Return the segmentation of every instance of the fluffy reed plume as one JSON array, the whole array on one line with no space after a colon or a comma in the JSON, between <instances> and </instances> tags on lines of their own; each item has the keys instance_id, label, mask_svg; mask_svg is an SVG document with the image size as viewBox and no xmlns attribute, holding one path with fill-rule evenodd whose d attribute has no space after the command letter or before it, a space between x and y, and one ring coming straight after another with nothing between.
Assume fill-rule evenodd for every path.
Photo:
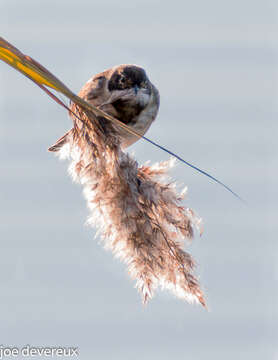
<instances>
[{"instance_id":1,"label":"fluffy reed plume","mask_svg":"<svg viewBox=\"0 0 278 360\"><path fill-rule=\"evenodd\" d=\"M188 301L200 303L205 307L205 301L197 280L193 275L194 261L189 253L185 252L182 247L184 239L191 239L193 234L193 225L199 226L200 221L191 209L185 208L181 205L184 193L179 194L176 190L174 184L166 181L168 169L174 164L172 160L149 166L138 166L137 162L121 149L114 125L102 118L97 117L73 104L70 109L85 123L92 125L90 131L78 120L74 119L74 130L66 135L65 140L60 143L61 147L57 149L61 158L70 157L71 161L69 171L75 181L81 183L84 187L84 193L90 210L89 223L97 227L106 248L111 249L113 253L127 264L129 274L136 282L136 286L140 292L145 304L153 295L154 291L158 286L172 291L175 295Z\"/></svg>"},{"instance_id":2,"label":"fluffy reed plume","mask_svg":"<svg viewBox=\"0 0 278 360\"><path fill-rule=\"evenodd\" d=\"M205 306L205 302L197 280L193 274L194 262L191 256L183 250L183 240L192 238L193 231L192 226L199 225L200 221L191 209L185 208L180 204L184 194L178 194L173 183L166 183L167 170L172 166L172 161L164 162L150 166L138 166L137 162L121 150L119 143L119 126L130 134L141 136L138 132L76 95L43 66L29 56L22 53L15 47L0 36L0 59L29 78L60 105L69 110L74 122L74 129L67 134L49 150L58 151L60 156L71 158L70 172L75 180L83 184L86 198L91 212L89 222L97 226L106 246L127 263L130 276L136 280L136 286L142 294L144 304L151 297L158 286L171 290L178 296L189 301L194 301ZM172 153L178 159L214 180L238 197L232 190L215 178ZM70 109L49 89L53 89L69 98L73 103Z\"/></svg>"}]
</instances>

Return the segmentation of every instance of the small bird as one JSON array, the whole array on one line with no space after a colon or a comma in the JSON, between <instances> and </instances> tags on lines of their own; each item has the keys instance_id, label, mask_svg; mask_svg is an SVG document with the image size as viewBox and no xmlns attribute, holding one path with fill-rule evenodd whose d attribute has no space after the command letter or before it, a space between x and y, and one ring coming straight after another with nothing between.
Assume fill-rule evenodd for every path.
<instances>
[{"instance_id":1,"label":"small bird","mask_svg":"<svg viewBox=\"0 0 278 360\"><path fill-rule=\"evenodd\" d=\"M126 64L122 64L111 68L94 76L83 86L78 95L83 99L124 123L141 135L144 135L156 117L159 109L159 93L156 87L150 82L144 69L136 65ZM114 130L117 134L120 140L121 147L125 148L131 145L140 138L135 135L130 133L119 127L114 125ZM52 151L59 151L62 146L67 142L72 134L73 128L62 137L52 146L47 150ZM105 128L112 125L106 118L97 117L105 132ZM73 122L79 121L73 118Z\"/></svg>"},{"instance_id":2,"label":"small bird","mask_svg":"<svg viewBox=\"0 0 278 360\"><path fill-rule=\"evenodd\" d=\"M159 106L159 92L148 79L145 70L135 65L119 65L100 73L87 82L81 90L78 97L56 77L40 64L29 56L24 54L0 36L0 59L22 73L30 79L60 105L67 109L72 117L74 127L63 136L52 146L47 150L52 151L60 151L63 146L75 140L77 134L85 135L84 130L96 126L102 127L102 132L107 135L105 140L114 140L123 148L128 147L141 137L146 141L166 152L188 166L211 179L222 186L240 200L245 201L229 187L219 180L205 171L190 163L171 151L144 136L157 114ZM94 117L93 124L84 124L76 113L82 116L79 112L89 111L89 123ZM70 108L49 89L53 89L71 99Z\"/></svg>"}]
</instances>

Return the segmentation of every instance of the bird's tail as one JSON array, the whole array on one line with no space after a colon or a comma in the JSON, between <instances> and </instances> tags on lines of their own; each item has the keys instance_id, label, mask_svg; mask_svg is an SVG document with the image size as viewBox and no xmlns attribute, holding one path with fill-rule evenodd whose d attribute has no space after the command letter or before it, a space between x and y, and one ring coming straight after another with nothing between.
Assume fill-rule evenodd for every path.
<instances>
[{"instance_id":1,"label":"bird's tail","mask_svg":"<svg viewBox=\"0 0 278 360\"><path fill-rule=\"evenodd\" d=\"M48 151L53 152L57 152L61 150L61 148L69 142L73 135L73 129L70 130L60 138L56 141L56 143L49 147L48 150Z\"/></svg>"}]
</instances>

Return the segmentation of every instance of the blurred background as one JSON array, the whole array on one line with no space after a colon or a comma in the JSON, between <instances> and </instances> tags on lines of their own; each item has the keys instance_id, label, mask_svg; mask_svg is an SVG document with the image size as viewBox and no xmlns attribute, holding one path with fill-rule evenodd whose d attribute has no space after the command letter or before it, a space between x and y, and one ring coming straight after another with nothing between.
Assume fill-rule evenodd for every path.
<instances>
[{"instance_id":1,"label":"blurred background","mask_svg":"<svg viewBox=\"0 0 278 360\"><path fill-rule=\"evenodd\" d=\"M67 173L67 161L61 162L46 149L72 125L67 113L30 81L4 63L0 63L0 312L0 343L4 345L21 346L28 344L36 346L79 346L80 359L199 359L246 359L259 360L278 359L277 304L277 189L278 37L278 4L276 0L192 1L121 0L39 1L0 0L1 36L48 68L75 92L93 75L116 64L133 63L143 66L161 94L161 105L158 118L149 131L148 136L223 181L247 201L247 207L218 185L180 163L172 172L173 179L188 186L188 196L185 202L203 218L205 231L202 237L197 235L188 249L198 263L197 273L207 297L209 312L196 305L190 305L165 292L158 292L153 300L145 307L127 274L125 266L103 249L93 229L84 226L88 214L81 187L73 183ZM140 140L130 150L139 162L166 160L169 155Z\"/></svg>"}]
</instances>

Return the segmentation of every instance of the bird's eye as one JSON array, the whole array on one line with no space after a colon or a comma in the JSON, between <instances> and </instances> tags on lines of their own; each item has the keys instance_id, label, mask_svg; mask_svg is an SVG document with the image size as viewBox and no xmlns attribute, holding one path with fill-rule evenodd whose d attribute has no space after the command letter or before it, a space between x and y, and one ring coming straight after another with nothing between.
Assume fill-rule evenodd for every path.
<instances>
[{"instance_id":1,"label":"bird's eye","mask_svg":"<svg viewBox=\"0 0 278 360\"><path fill-rule=\"evenodd\" d=\"M109 81L108 86L109 91L118 90L122 90L124 89L126 85L126 81L125 77L121 74L117 73L114 73Z\"/></svg>"},{"instance_id":2,"label":"bird's eye","mask_svg":"<svg viewBox=\"0 0 278 360\"><path fill-rule=\"evenodd\" d=\"M119 76L118 81L118 88L120 89L124 89L126 86L126 78L123 76Z\"/></svg>"}]
</instances>

